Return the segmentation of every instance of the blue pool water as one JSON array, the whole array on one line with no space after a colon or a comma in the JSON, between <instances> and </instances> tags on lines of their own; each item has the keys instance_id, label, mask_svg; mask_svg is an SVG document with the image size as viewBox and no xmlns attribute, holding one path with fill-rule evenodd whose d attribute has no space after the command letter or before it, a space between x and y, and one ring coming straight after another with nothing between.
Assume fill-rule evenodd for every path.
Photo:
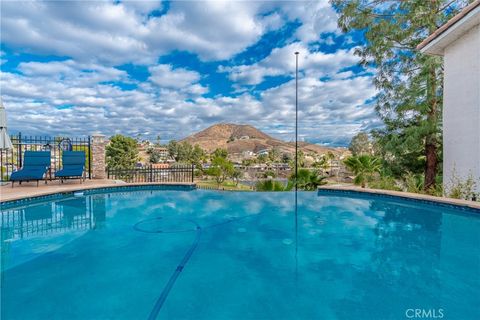
<instances>
[{"instance_id":1,"label":"blue pool water","mask_svg":"<svg viewBox=\"0 0 480 320\"><path fill-rule=\"evenodd\" d=\"M161 190L134 191L62 196L52 200L3 209L1 219L1 319L408 319L415 308L444 319L480 319L480 212L466 212L457 209L388 198L334 194L324 195L311 192L299 192L296 215L293 193L269 193Z\"/></svg>"}]
</instances>

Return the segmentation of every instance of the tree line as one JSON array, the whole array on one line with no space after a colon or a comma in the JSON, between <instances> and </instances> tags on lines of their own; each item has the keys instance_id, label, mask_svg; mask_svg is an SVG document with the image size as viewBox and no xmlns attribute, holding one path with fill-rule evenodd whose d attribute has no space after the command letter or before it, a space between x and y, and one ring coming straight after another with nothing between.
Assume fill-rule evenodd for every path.
<instances>
[{"instance_id":1,"label":"tree line","mask_svg":"<svg viewBox=\"0 0 480 320\"><path fill-rule=\"evenodd\" d=\"M344 163L355 173L355 182L362 185L369 183L377 187L392 188L400 188L398 182L408 185L407 190L442 195L442 129L443 63L441 58L420 53L416 48L421 41L456 14L471 1L459 0L437 1L408 1L330 0L338 15L338 24L344 33L355 32L363 37L362 44L355 49L355 54L360 57L360 66L367 70L372 70L374 84L378 91L375 109L383 124L380 128L361 133L352 139L350 146L353 156Z\"/></svg>"},{"instance_id":2,"label":"tree line","mask_svg":"<svg viewBox=\"0 0 480 320\"><path fill-rule=\"evenodd\" d=\"M179 142L172 140L164 147L158 142L146 151L149 154L151 162L157 162L160 157L157 153L159 147L167 149L169 157L180 163L188 163L196 166L196 172L200 175L206 175L212 178L216 183L218 188L230 178L237 187L244 173L232 163L228 158L228 152L224 149L216 149L213 153L208 154L197 145L193 146L187 142ZM118 134L111 137L109 143L106 148L106 155L107 167L111 169L133 169L140 160L138 145L138 140ZM320 185L325 183L326 176L322 176L319 170L310 170L302 168L303 153L299 155L299 162L300 168L297 179L293 173L286 184L270 179L258 182L255 188L260 191L287 191L292 189L296 182L299 189L304 190L314 190ZM272 151L266 158L272 161L284 159L278 154L280 153ZM205 169L202 164L207 162L208 159L210 164ZM319 168L325 163L321 160L318 164ZM324 159L329 159L332 155L326 155ZM285 160L291 161L291 157Z\"/></svg>"}]
</instances>

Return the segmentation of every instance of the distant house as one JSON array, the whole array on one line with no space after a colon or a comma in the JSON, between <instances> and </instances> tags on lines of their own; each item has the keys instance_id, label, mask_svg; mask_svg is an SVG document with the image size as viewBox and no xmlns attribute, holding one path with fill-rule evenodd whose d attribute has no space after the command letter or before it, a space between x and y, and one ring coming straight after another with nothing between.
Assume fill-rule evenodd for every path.
<instances>
[{"instance_id":1,"label":"distant house","mask_svg":"<svg viewBox=\"0 0 480 320\"><path fill-rule=\"evenodd\" d=\"M169 153L167 148L161 147L156 147L155 149L159 154L161 158L167 158L169 157Z\"/></svg>"},{"instance_id":2,"label":"distant house","mask_svg":"<svg viewBox=\"0 0 480 320\"><path fill-rule=\"evenodd\" d=\"M268 157L269 151L268 149L261 149L263 150L259 150L257 153L258 156L267 155Z\"/></svg>"},{"instance_id":3,"label":"distant house","mask_svg":"<svg viewBox=\"0 0 480 320\"><path fill-rule=\"evenodd\" d=\"M480 191L480 0L476 0L429 36L417 48L423 53L443 56L444 60L443 143L443 176L444 186L447 190L454 175L463 180L471 176L477 181L477 191Z\"/></svg>"},{"instance_id":4,"label":"distant house","mask_svg":"<svg viewBox=\"0 0 480 320\"><path fill-rule=\"evenodd\" d=\"M254 152L249 150L245 150L247 151L243 151L242 154L243 157L248 158L254 156Z\"/></svg>"}]
</instances>

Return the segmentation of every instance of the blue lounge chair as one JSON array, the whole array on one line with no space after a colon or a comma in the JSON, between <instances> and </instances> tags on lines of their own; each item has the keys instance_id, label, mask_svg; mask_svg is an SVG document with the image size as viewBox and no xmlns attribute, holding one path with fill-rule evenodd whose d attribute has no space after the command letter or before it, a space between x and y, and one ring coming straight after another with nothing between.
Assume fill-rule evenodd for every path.
<instances>
[{"instance_id":1,"label":"blue lounge chair","mask_svg":"<svg viewBox=\"0 0 480 320\"><path fill-rule=\"evenodd\" d=\"M49 169L51 165L51 160L50 151L24 151L24 160L23 167L19 170L16 171L11 174L10 179L13 188L15 180L21 184L22 181L37 181L37 187L40 179L41 181L44 177L44 176ZM45 183L47 182L45 179Z\"/></svg>"},{"instance_id":2,"label":"blue lounge chair","mask_svg":"<svg viewBox=\"0 0 480 320\"><path fill-rule=\"evenodd\" d=\"M85 179L84 173L85 167L85 163L86 155L84 151L64 151L62 155L62 160L63 168L55 173L55 177L60 179L63 184L64 179L71 178L80 178L80 182L82 182L82 177L84 181Z\"/></svg>"}]
</instances>

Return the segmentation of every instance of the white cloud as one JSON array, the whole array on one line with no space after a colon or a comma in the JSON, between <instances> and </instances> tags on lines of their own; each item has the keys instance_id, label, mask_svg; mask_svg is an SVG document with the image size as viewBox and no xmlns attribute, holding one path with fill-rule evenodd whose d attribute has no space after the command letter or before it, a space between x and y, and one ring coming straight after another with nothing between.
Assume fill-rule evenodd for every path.
<instances>
[{"instance_id":1,"label":"white cloud","mask_svg":"<svg viewBox=\"0 0 480 320\"><path fill-rule=\"evenodd\" d=\"M151 74L149 80L161 87L178 89L183 88L200 80L200 76L197 72L191 71L181 68L173 70L170 65L163 64L150 67L149 70Z\"/></svg>"},{"instance_id":2,"label":"white cloud","mask_svg":"<svg viewBox=\"0 0 480 320\"><path fill-rule=\"evenodd\" d=\"M221 60L230 58L256 42L267 32L281 27L286 21L298 20L303 24L296 32L297 39L305 43L318 40L322 32L337 32L335 13L327 1L298 2L290 1L173 1L166 13L158 17L150 14L153 10L161 11L164 5L159 1L130 1L115 3L108 1L32 1L19 3L12 1L2 2L2 42L12 46L27 49L33 52L66 56L85 61L96 60L113 65L126 62L145 63L153 63L158 55L165 54L173 50L184 50L197 53L202 60Z\"/></svg>"},{"instance_id":3,"label":"white cloud","mask_svg":"<svg viewBox=\"0 0 480 320\"><path fill-rule=\"evenodd\" d=\"M251 65L243 65L231 67L220 67L219 72L229 72L229 78L233 81L249 85L253 85L261 83L267 76L293 75L295 71L295 59L294 52L299 52L299 69L304 72L307 76L313 76L319 78L323 76L333 76L343 68L352 66L358 63L359 59L354 54L354 48L349 50L338 50L334 53L312 52L298 41L280 48L274 49L269 56L262 60Z\"/></svg>"},{"instance_id":4,"label":"white cloud","mask_svg":"<svg viewBox=\"0 0 480 320\"><path fill-rule=\"evenodd\" d=\"M249 123L265 130L275 136L288 140L292 139L294 112L294 80L265 91L257 98L248 93L235 97L206 98L201 96L205 89L198 84L199 75L194 72L182 69L173 69L168 65L159 65L155 71L183 85L156 84L152 82L141 83L137 89L126 91L112 85L98 83L93 85L82 80L87 73L97 77L102 71L83 71L78 66L65 63L70 67L66 81L57 81L55 77L38 76L32 72L37 69L42 74L52 65L48 62L47 67L36 64L27 64L22 67L26 74L2 73L2 93L9 117L11 130L40 134L47 132L72 135L89 133L98 130L108 134L120 133L134 135L141 133L154 136L158 133L165 138L179 138L217 122ZM340 78L324 82L312 77L304 77L299 81L300 134L308 140L319 139L324 142L344 142L360 129L375 125L372 119L373 107L364 103L375 94L368 77ZM54 67L64 72L65 65L54 63Z\"/></svg>"},{"instance_id":5,"label":"white cloud","mask_svg":"<svg viewBox=\"0 0 480 320\"><path fill-rule=\"evenodd\" d=\"M201 59L208 60L227 59L254 43L267 31L280 26L283 22L277 13L267 14L271 5L267 2L213 1L172 1L167 13L158 17L149 15L150 11L162 9L161 3L154 1L141 2L133 1L115 3L104 1L39 1L25 2L20 6L15 1L2 2L2 42L12 46L27 49L33 52L73 57L78 60L87 61L96 60L112 65L128 62L152 64L158 56L174 50L184 50L197 53Z\"/></svg>"},{"instance_id":6,"label":"white cloud","mask_svg":"<svg viewBox=\"0 0 480 320\"><path fill-rule=\"evenodd\" d=\"M325 39L322 42L328 45L330 45L330 46L335 44L335 42L332 36L331 35L329 36Z\"/></svg>"},{"instance_id":7,"label":"white cloud","mask_svg":"<svg viewBox=\"0 0 480 320\"><path fill-rule=\"evenodd\" d=\"M288 1L282 2L281 5L283 10L290 20L297 19L302 22L302 26L296 31L296 38L305 43L317 41L320 39L320 35L325 32L339 32L337 25L337 17L335 12L328 2L327 0L323 0L319 1L310 1L306 2Z\"/></svg>"},{"instance_id":8,"label":"white cloud","mask_svg":"<svg viewBox=\"0 0 480 320\"><path fill-rule=\"evenodd\" d=\"M278 137L288 140L292 139L294 107L294 80L261 92L252 92L250 86L260 84L269 76L293 75L295 68L294 51L300 51L300 135L306 139L331 143L343 143L361 129L375 127L379 123L373 116L373 107L365 103L376 94L369 76L341 70L358 62L352 50L338 50L332 54L313 50L315 43L322 40L322 33L338 32L335 13L326 0L305 2L271 1L173 1L164 13L164 4L159 1L131 1L115 3L108 1L62 1L2 2L1 23L1 41L9 51L42 55L55 55L59 61L42 62L22 61L13 71L1 69L2 96L8 112L11 130L34 134L60 134L79 135L99 131L109 134L120 133L134 135L139 133L167 138L179 138L217 122L250 123ZM237 89L235 97L218 95L212 98L203 96L209 92L208 77L190 69L174 68L168 64L158 64L159 57L177 50L196 53L202 61L216 61L229 59L257 42L265 33L282 27L287 21L299 21L301 25L282 47L274 48L266 58L249 65L238 65L218 68L222 72L227 72L233 87ZM128 73L115 67L125 63L147 67L149 74L145 81L133 80ZM0 55L3 65L10 53Z\"/></svg>"},{"instance_id":9,"label":"white cloud","mask_svg":"<svg viewBox=\"0 0 480 320\"><path fill-rule=\"evenodd\" d=\"M48 1L44 2L36 1L19 3L12 1L2 2L1 37L2 42L14 48L21 48L27 51L43 54L52 54L62 56L68 56L83 61L91 61L96 60L111 64L132 60L144 62L152 58L145 43L141 39L141 35L148 31L133 9L129 10L124 6L106 2Z\"/></svg>"},{"instance_id":10,"label":"white cloud","mask_svg":"<svg viewBox=\"0 0 480 320\"><path fill-rule=\"evenodd\" d=\"M44 80L43 78L53 79L61 81L65 84L76 86L83 85L81 86L95 85L100 82L113 81L131 82L127 73L124 71L111 67L106 67L102 65L91 63L78 63L73 60L63 60L65 61L37 62L21 62L17 69L24 75L31 76L33 81Z\"/></svg>"},{"instance_id":11,"label":"white cloud","mask_svg":"<svg viewBox=\"0 0 480 320\"><path fill-rule=\"evenodd\" d=\"M159 18L150 20L146 26L152 31L144 38L151 47L160 51L171 49L187 50L197 53L202 60L218 60L227 59L259 40L262 35L273 27L278 27L280 23L278 15L270 15L264 16L260 15L265 9L262 2L222 1L180 1L172 3L170 10L167 14Z\"/></svg>"}]
</instances>

